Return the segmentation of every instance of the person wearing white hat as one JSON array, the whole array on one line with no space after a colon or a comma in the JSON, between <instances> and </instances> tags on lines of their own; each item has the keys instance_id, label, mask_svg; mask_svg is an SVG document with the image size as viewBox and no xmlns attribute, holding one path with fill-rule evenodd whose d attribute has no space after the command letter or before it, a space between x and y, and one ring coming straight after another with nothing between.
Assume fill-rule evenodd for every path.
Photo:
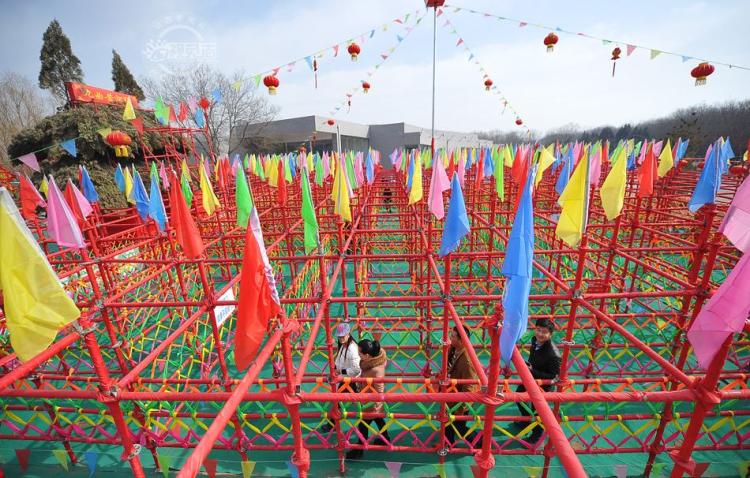
<instances>
[{"instance_id":1,"label":"person wearing white hat","mask_svg":"<svg viewBox=\"0 0 750 478\"><path fill-rule=\"evenodd\" d=\"M336 373L346 377L350 377L354 378L359 377L361 373L359 352L358 345L351 335L351 328L349 323L343 321L336 329L335 334L338 340L338 347L334 362Z\"/></svg>"}]
</instances>

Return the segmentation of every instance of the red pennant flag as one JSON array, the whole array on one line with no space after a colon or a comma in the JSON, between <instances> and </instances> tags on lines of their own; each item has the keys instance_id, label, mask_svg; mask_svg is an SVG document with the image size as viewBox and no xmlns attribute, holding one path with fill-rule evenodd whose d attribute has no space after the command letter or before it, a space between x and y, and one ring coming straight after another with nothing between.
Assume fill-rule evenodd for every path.
<instances>
[{"instance_id":1,"label":"red pennant flag","mask_svg":"<svg viewBox=\"0 0 750 478\"><path fill-rule=\"evenodd\" d=\"M26 449L16 449L15 452L22 471L25 472L27 471L29 462L30 454L30 450Z\"/></svg>"},{"instance_id":2,"label":"red pennant flag","mask_svg":"<svg viewBox=\"0 0 750 478\"><path fill-rule=\"evenodd\" d=\"M516 153L511 170L511 175L514 181L518 184L523 184L522 180L525 174L527 169L526 160L526 154L524 154L522 146L519 146L516 151ZM519 191L518 197L521 198L520 189Z\"/></svg>"},{"instance_id":3,"label":"red pennant flag","mask_svg":"<svg viewBox=\"0 0 750 478\"><path fill-rule=\"evenodd\" d=\"M450 180L452 180L456 168L454 158L454 153L455 152L451 151L448 167L446 172L449 179Z\"/></svg>"},{"instance_id":4,"label":"red pennant flag","mask_svg":"<svg viewBox=\"0 0 750 478\"><path fill-rule=\"evenodd\" d=\"M286 205L287 200L286 183L284 176L284 172L283 159L278 162L278 176L277 199L277 203L282 206Z\"/></svg>"},{"instance_id":5,"label":"red pennant flag","mask_svg":"<svg viewBox=\"0 0 750 478\"><path fill-rule=\"evenodd\" d=\"M169 192L171 211L171 220L176 232L177 239L181 246L186 257L193 259L198 258L204 252L205 247L197 227L189 210L186 203L179 182L174 174L171 180L171 187Z\"/></svg>"},{"instance_id":6,"label":"red pennant flag","mask_svg":"<svg viewBox=\"0 0 750 478\"><path fill-rule=\"evenodd\" d=\"M238 370L243 370L247 368L256 356L267 330L269 319L281 313L281 308L272 295L271 287L266 271L266 267L270 268L260 251L265 245L258 243L258 238L254 232L257 227L260 238L260 225L254 209L251 213L250 225L247 229L240 285L240 292L234 341L235 355L235 363ZM269 270L270 275L274 273Z\"/></svg>"},{"instance_id":7,"label":"red pennant flag","mask_svg":"<svg viewBox=\"0 0 750 478\"><path fill-rule=\"evenodd\" d=\"M470 466L473 476L476 478L480 477L481 475L481 469L476 465L472 465Z\"/></svg>"},{"instance_id":8,"label":"red pennant flag","mask_svg":"<svg viewBox=\"0 0 750 478\"><path fill-rule=\"evenodd\" d=\"M638 198L652 196L654 189L654 185L657 173L657 162L653 150L653 146L649 145L647 153L643 163L641 166L638 179L639 183L639 187L637 193Z\"/></svg>"},{"instance_id":9,"label":"red pennant flag","mask_svg":"<svg viewBox=\"0 0 750 478\"><path fill-rule=\"evenodd\" d=\"M184 101L181 101L180 104L178 118L180 122L184 122L187 118L189 113L189 109L187 105L186 105Z\"/></svg>"},{"instance_id":10,"label":"red pennant flag","mask_svg":"<svg viewBox=\"0 0 750 478\"><path fill-rule=\"evenodd\" d=\"M43 207L47 204L30 181L24 174L19 177L20 181L20 190L21 210L22 216L28 220L34 220L36 217L36 209L39 207Z\"/></svg>"},{"instance_id":11,"label":"red pennant flag","mask_svg":"<svg viewBox=\"0 0 750 478\"><path fill-rule=\"evenodd\" d=\"M701 478L706 471L710 465L710 462L705 462L701 463L696 463L695 466L693 473L691 474L692 478Z\"/></svg>"},{"instance_id":12,"label":"red pennant flag","mask_svg":"<svg viewBox=\"0 0 750 478\"><path fill-rule=\"evenodd\" d=\"M481 183L483 178L484 172L484 155L483 150L480 154L480 159L477 168L475 180L475 190L479 190L481 187Z\"/></svg>"},{"instance_id":13,"label":"red pennant flag","mask_svg":"<svg viewBox=\"0 0 750 478\"><path fill-rule=\"evenodd\" d=\"M215 478L216 474L217 466L217 460L213 459L210 459L206 458L203 463L203 465L209 477L210 478Z\"/></svg>"},{"instance_id":14,"label":"red pennant flag","mask_svg":"<svg viewBox=\"0 0 750 478\"><path fill-rule=\"evenodd\" d=\"M143 122L141 118L137 118L137 119L131 121L131 123L136 130L139 134L143 134L144 129Z\"/></svg>"},{"instance_id":15,"label":"red pennant flag","mask_svg":"<svg viewBox=\"0 0 750 478\"><path fill-rule=\"evenodd\" d=\"M170 105L169 108L169 121L170 123L175 122L177 122L177 119L175 114L174 109L172 105Z\"/></svg>"}]
</instances>

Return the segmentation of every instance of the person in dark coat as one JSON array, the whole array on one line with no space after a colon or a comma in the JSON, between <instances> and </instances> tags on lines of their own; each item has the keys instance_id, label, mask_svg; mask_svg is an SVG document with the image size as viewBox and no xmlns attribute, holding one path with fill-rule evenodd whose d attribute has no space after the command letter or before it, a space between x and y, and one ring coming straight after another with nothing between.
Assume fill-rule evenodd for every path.
<instances>
[{"instance_id":1,"label":"person in dark coat","mask_svg":"<svg viewBox=\"0 0 750 478\"><path fill-rule=\"evenodd\" d=\"M535 379L550 380L554 379L560 374L561 356L552 339L554 325L548 318L537 319L535 326L535 334L531 341L531 346L527 363ZM536 410L531 403L516 402L520 412L524 416L536 415ZM543 430L541 426L535 426L527 441L535 444L542 435ZM514 428L519 431L527 427L530 422L514 422ZM541 385L543 391L552 391L554 384ZM516 392L526 392L525 386L521 384L517 387Z\"/></svg>"},{"instance_id":2,"label":"person in dark coat","mask_svg":"<svg viewBox=\"0 0 750 478\"><path fill-rule=\"evenodd\" d=\"M457 325L455 325L450 336L451 346L449 350L448 367L448 378L459 380L478 380L478 376L466 352L466 348L463 343L459 334ZM456 435L472 443L475 434L468 432L467 422L458 420L446 425L445 432L445 436L448 442L452 444L456 444ZM468 406L464 403L446 403L449 409L453 408L452 414L457 415L465 415L469 413ZM479 389L479 385L475 383L470 383L466 384L456 384L456 392L477 392Z\"/></svg>"}]
</instances>

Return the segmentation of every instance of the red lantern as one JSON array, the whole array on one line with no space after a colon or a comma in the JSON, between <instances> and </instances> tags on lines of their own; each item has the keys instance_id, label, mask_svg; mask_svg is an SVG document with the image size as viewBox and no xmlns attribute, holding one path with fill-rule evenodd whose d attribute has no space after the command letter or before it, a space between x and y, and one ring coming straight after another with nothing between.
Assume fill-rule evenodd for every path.
<instances>
[{"instance_id":1,"label":"red lantern","mask_svg":"<svg viewBox=\"0 0 750 478\"><path fill-rule=\"evenodd\" d=\"M364 93L368 93L369 90L371 86L368 81L363 81L362 84L362 86Z\"/></svg>"},{"instance_id":2,"label":"red lantern","mask_svg":"<svg viewBox=\"0 0 750 478\"><path fill-rule=\"evenodd\" d=\"M201 98L199 101L199 105L203 110L207 110L208 109L210 105L210 101L205 97L201 97Z\"/></svg>"},{"instance_id":3,"label":"red lantern","mask_svg":"<svg viewBox=\"0 0 750 478\"><path fill-rule=\"evenodd\" d=\"M554 46L556 45L558 41L558 37L557 35L553 33L549 33L544 39L544 44L546 45L548 54L554 50Z\"/></svg>"},{"instance_id":4,"label":"red lantern","mask_svg":"<svg viewBox=\"0 0 750 478\"><path fill-rule=\"evenodd\" d=\"M119 130L115 130L108 134L106 141L109 145L113 147L115 151L116 157L128 157L130 153L128 146L132 144L132 140L129 135Z\"/></svg>"},{"instance_id":5,"label":"red lantern","mask_svg":"<svg viewBox=\"0 0 750 478\"><path fill-rule=\"evenodd\" d=\"M519 126L520 126L524 123L523 122L520 118L518 118L515 120L515 124Z\"/></svg>"},{"instance_id":6,"label":"red lantern","mask_svg":"<svg viewBox=\"0 0 750 478\"><path fill-rule=\"evenodd\" d=\"M489 91L491 88L493 84L493 81L489 78L484 81L484 83L486 91Z\"/></svg>"},{"instance_id":7,"label":"red lantern","mask_svg":"<svg viewBox=\"0 0 750 478\"><path fill-rule=\"evenodd\" d=\"M347 50L351 57L352 61L356 61L361 51L359 45L355 43L350 43Z\"/></svg>"},{"instance_id":8,"label":"red lantern","mask_svg":"<svg viewBox=\"0 0 750 478\"><path fill-rule=\"evenodd\" d=\"M267 88L270 95L275 95L280 83L278 79L275 75L268 75L263 78L264 84Z\"/></svg>"},{"instance_id":9,"label":"red lantern","mask_svg":"<svg viewBox=\"0 0 750 478\"><path fill-rule=\"evenodd\" d=\"M612 76L614 77L615 74L616 62L620 57L621 53L621 49L619 47L615 47L612 51L612 58L611 58L613 62Z\"/></svg>"},{"instance_id":10,"label":"red lantern","mask_svg":"<svg viewBox=\"0 0 750 478\"><path fill-rule=\"evenodd\" d=\"M691 76L695 78L695 85L697 86L706 84L707 78L709 76L714 72L715 68L714 66L707 62L703 62L691 70Z\"/></svg>"},{"instance_id":11,"label":"red lantern","mask_svg":"<svg viewBox=\"0 0 750 478\"><path fill-rule=\"evenodd\" d=\"M328 119L327 122L327 123L329 126L333 126L335 123L336 122L332 119Z\"/></svg>"}]
</instances>

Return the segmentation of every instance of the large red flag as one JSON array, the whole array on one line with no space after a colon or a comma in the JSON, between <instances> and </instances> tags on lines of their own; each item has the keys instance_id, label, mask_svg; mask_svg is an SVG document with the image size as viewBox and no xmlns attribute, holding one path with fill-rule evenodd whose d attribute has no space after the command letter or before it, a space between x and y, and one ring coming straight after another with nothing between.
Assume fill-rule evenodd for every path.
<instances>
[{"instance_id":1,"label":"large red flag","mask_svg":"<svg viewBox=\"0 0 750 478\"><path fill-rule=\"evenodd\" d=\"M654 190L654 184L657 173L657 162L653 150L653 145L649 145L647 153L643 163L640 168L639 181L639 187L637 193L637 197L647 197L652 195Z\"/></svg>"},{"instance_id":2,"label":"large red flag","mask_svg":"<svg viewBox=\"0 0 750 478\"><path fill-rule=\"evenodd\" d=\"M20 186L21 214L28 220L32 220L36 218L36 209L39 207L44 207L46 203L31 182L24 174L19 177Z\"/></svg>"},{"instance_id":3,"label":"large red flag","mask_svg":"<svg viewBox=\"0 0 750 478\"><path fill-rule=\"evenodd\" d=\"M205 246L203 242L198 229L183 196L182 190L174 173L171 179L171 185L169 194L171 211L171 220L176 232L177 240L181 246L186 257L190 259L196 259L203 253Z\"/></svg>"},{"instance_id":4,"label":"large red flag","mask_svg":"<svg viewBox=\"0 0 750 478\"><path fill-rule=\"evenodd\" d=\"M277 202L280 205L286 205L287 200L286 183L284 177L284 167L283 163L284 159L281 159L278 163Z\"/></svg>"},{"instance_id":5,"label":"large red flag","mask_svg":"<svg viewBox=\"0 0 750 478\"><path fill-rule=\"evenodd\" d=\"M258 243L259 237L262 242L262 235L256 209L252 210L250 221L250 225L247 229L240 285L240 292L234 341L235 349L235 363L238 370L243 370L248 367L255 357L266 334L269 320L281 312L280 304L273 298L277 295L274 283L273 290L268 278L273 279L273 272L267 262L267 257L261 250L265 251L265 245ZM284 181L282 176L279 181Z\"/></svg>"},{"instance_id":6,"label":"large red flag","mask_svg":"<svg viewBox=\"0 0 750 478\"><path fill-rule=\"evenodd\" d=\"M520 145L517 148L516 153L511 170L511 175L516 184L519 184L519 191L518 198L522 195L521 193L524 180L524 175L526 174L527 166L526 162L527 160L527 155L524 147Z\"/></svg>"}]
</instances>

